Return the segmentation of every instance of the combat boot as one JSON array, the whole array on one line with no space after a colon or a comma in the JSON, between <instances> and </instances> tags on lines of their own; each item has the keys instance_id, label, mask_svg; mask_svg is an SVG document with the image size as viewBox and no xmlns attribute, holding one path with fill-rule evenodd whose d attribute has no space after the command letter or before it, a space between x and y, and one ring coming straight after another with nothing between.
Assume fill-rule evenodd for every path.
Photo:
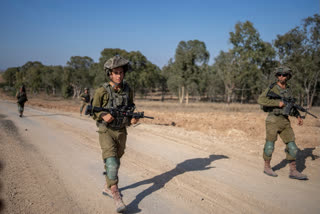
<instances>
[{"instance_id":1,"label":"combat boot","mask_svg":"<svg viewBox=\"0 0 320 214\"><path fill-rule=\"evenodd\" d=\"M296 170L296 161L290 161L289 164L290 169L289 178L293 179L304 180L308 180L307 176L303 174Z\"/></svg>"},{"instance_id":2,"label":"combat boot","mask_svg":"<svg viewBox=\"0 0 320 214\"><path fill-rule=\"evenodd\" d=\"M109 185L105 184L103 190L102 189L102 194L107 196L111 198L114 196L112 196L112 192L111 189L107 186Z\"/></svg>"},{"instance_id":3,"label":"combat boot","mask_svg":"<svg viewBox=\"0 0 320 214\"><path fill-rule=\"evenodd\" d=\"M271 160L265 160L264 171L264 173L268 175L273 177L277 177L278 176L272 169L270 164Z\"/></svg>"},{"instance_id":4,"label":"combat boot","mask_svg":"<svg viewBox=\"0 0 320 214\"><path fill-rule=\"evenodd\" d=\"M113 200L114 198L114 202L116 206L116 211L119 213L121 213L125 211L126 209L126 205L123 203L122 198L121 196L117 185L112 185L110 189L111 189Z\"/></svg>"}]
</instances>

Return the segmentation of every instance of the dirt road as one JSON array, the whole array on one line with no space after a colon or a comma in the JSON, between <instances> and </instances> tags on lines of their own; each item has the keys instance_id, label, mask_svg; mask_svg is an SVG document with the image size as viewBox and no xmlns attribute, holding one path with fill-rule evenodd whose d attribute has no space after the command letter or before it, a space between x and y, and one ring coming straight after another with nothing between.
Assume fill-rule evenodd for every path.
<instances>
[{"instance_id":1,"label":"dirt road","mask_svg":"<svg viewBox=\"0 0 320 214\"><path fill-rule=\"evenodd\" d=\"M288 166L282 159L284 155L282 144L278 144L274 155L273 164L279 177L275 178L262 174L262 152L263 142L249 140L231 135L227 136L209 136L199 132L187 131L181 128L146 124L142 124L129 128L126 153L122 159L120 171L120 186L124 201L128 206L128 213L278 213L319 213L320 207L320 148L300 148L298 169L309 176L310 180L306 181L288 179ZM18 117L16 104L8 101L0 101L0 205L3 213L115 213L113 201L100 193L105 180L102 175L103 167L95 124L92 119L71 113L47 111L26 107L23 119Z\"/></svg>"}]
</instances>

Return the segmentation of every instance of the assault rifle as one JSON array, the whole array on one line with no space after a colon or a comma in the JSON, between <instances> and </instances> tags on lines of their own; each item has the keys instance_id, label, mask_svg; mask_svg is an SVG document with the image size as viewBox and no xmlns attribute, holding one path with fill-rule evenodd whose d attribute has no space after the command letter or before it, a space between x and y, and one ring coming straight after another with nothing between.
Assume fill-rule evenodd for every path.
<instances>
[{"instance_id":1,"label":"assault rifle","mask_svg":"<svg viewBox=\"0 0 320 214\"><path fill-rule=\"evenodd\" d=\"M143 118L154 119L154 117L145 116L144 113L145 112L134 112L135 108L135 106L128 107L110 108L94 107L91 105L87 105L85 112L85 115L90 115L91 117L93 113L96 112L102 112L100 111L106 112L110 114L115 118L121 117L136 118L136 119Z\"/></svg>"},{"instance_id":2,"label":"assault rifle","mask_svg":"<svg viewBox=\"0 0 320 214\"><path fill-rule=\"evenodd\" d=\"M318 117L309 112L304 108L299 105L296 104L296 99L292 98L286 98L281 96L277 94L272 91L269 91L266 96L272 99L279 99L285 104L284 111L284 115L289 116L290 112L293 110L297 111L299 114L300 115L299 111L304 112L314 117L315 118L317 118ZM299 116L304 119L306 117L304 116Z\"/></svg>"}]
</instances>

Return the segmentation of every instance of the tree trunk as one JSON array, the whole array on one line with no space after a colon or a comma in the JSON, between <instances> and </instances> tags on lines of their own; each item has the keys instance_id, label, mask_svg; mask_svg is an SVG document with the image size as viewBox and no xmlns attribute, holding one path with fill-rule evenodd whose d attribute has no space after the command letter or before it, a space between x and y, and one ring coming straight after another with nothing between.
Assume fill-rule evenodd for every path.
<instances>
[{"instance_id":1,"label":"tree trunk","mask_svg":"<svg viewBox=\"0 0 320 214\"><path fill-rule=\"evenodd\" d=\"M161 102L165 102L164 101L165 92L163 88L161 91Z\"/></svg>"},{"instance_id":2,"label":"tree trunk","mask_svg":"<svg viewBox=\"0 0 320 214\"><path fill-rule=\"evenodd\" d=\"M56 93L56 88L54 87L52 87L52 93L55 97Z\"/></svg>"},{"instance_id":3,"label":"tree trunk","mask_svg":"<svg viewBox=\"0 0 320 214\"><path fill-rule=\"evenodd\" d=\"M182 104L184 100L185 93L185 89L184 86L181 86L181 93L179 89L179 103Z\"/></svg>"},{"instance_id":4,"label":"tree trunk","mask_svg":"<svg viewBox=\"0 0 320 214\"><path fill-rule=\"evenodd\" d=\"M77 91L75 86L73 86L73 100L76 96Z\"/></svg>"},{"instance_id":5,"label":"tree trunk","mask_svg":"<svg viewBox=\"0 0 320 214\"><path fill-rule=\"evenodd\" d=\"M244 96L244 90L245 86L244 84L241 90L241 104L243 104Z\"/></svg>"},{"instance_id":6,"label":"tree trunk","mask_svg":"<svg viewBox=\"0 0 320 214\"><path fill-rule=\"evenodd\" d=\"M186 90L186 104L189 104L189 95L187 87Z\"/></svg>"},{"instance_id":7,"label":"tree trunk","mask_svg":"<svg viewBox=\"0 0 320 214\"><path fill-rule=\"evenodd\" d=\"M316 92L318 80L318 77L320 72L318 71L315 76L314 81L313 89L312 89L310 101L310 105L308 105L308 108L311 108L312 106L314 97Z\"/></svg>"}]
</instances>

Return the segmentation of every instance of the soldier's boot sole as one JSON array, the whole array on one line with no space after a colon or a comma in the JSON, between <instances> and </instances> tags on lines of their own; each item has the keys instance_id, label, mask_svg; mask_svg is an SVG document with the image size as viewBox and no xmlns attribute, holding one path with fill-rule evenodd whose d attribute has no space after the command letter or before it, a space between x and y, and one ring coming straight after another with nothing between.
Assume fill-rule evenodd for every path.
<instances>
[{"instance_id":1,"label":"soldier's boot sole","mask_svg":"<svg viewBox=\"0 0 320 214\"><path fill-rule=\"evenodd\" d=\"M104 188L103 187L102 194L111 198L113 198L111 190L108 188Z\"/></svg>"},{"instance_id":2,"label":"soldier's boot sole","mask_svg":"<svg viewBox=\"0 0 320 214\"><path fill-rule=\"evenodd\" d=\"M302 180L309 180L308 177L304 175L302 176L289 175L289 178L293 179Z\"/></svg>"},{"instance_id":3,"label":"soldier's boot sole","mask_svg":"<svg viewBox=\"0 0 320 214\"><path fill-rule=\"evenodd\" d=\"M271 170L272 171L267 170L264 170L264 173L269 176L274 177L278 177L278 175L274 172Z\"/></svg>"},{"instance_id":4,"label":"soldier's boot sole","mask_svg":"<svg viewBox=\"0 0 320 214\"><path fill-rule=\"evenodd\" d=\"M119 213L122 213L126 211L126 206L124 204L122 205L118 207L117 207L116 211Z\"/></svg>"}]
</instances>

